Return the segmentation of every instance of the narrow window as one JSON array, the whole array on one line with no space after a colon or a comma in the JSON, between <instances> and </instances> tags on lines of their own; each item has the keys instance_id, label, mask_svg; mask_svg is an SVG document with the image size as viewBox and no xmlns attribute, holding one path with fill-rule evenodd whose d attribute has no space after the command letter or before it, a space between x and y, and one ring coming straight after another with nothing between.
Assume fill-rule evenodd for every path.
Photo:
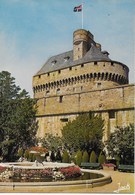
<instances>
[{"instance_id":1,"label":"narrow window","mask_svg":"<svg viewBox=\"0 0 135 195\"><path fill-rule=\"evenodd\" d=\"M69 69L71 72L72 68L72 67L70 67Z\"/></svg>"},{"instance_id":2,"label":"narrow window","mask_svg":"<svg viewBox=\"0 0 135 195\"><path fill-rule=\"evenodd\" d=\"M47 73L47 76L51 75L49 74L51 73Z\"/></svg>"},{"instance_id":3,"label":"narrow window","mask_svg":"<svg viewBox=\"0 0 135 195\"><path fill-rule=\"evenodd\" d=\"M59 99L59 103L62 103L63 99L63 96L60 96Z\"/></svg>"},{"instance_id":4,"label":"narrow window","mask_svg":"<svg viewBox=\"0 0 135 195\"><path fill-rule=\"evenodd\" d=\"M81 67L84 67L84 64L81 64Z\"/></svg>"},{"instance_id":5,"label":"narrow window","mask_svg":"<svg viewBox=\"0 0 135 195\"><path fill-rule=\"evenodd\" d=\"M50 93L49 89L47 92L46 90L46 95L49 95Z\"/></svg>"},{"instance_id":6,"label":"narrow window","mask_svg":"<svg viewBox=\"0 0 135 195\"><path fill-rule=\"evenodd\" d=\"M97 62L94 62L94 65L97 65Z\"/></svg>"},{"instance_id":7,"label":"narrow window","mask_svg":"<svg viewBox=\"0 0 135 195\"><path fill-rule=\"evenodd\" d=\"M60 90L59 87L56 91L57 94L60 94Z\"/></svg>"},{"instance_id":8,"label":"narrow window","mask_svg":"<svg viewBox=\"0 0 135 195\"><path fill-rule=\"evenodd\" d=\"M41 78L41 75L39 75L38 78Z\"/></svg>"},{"instance_id":9,"label":"narrow window","mask_svg":"<svg viewBox=\"0 0 135 195\"><path fill-rule=\"evenodd\" d=\"M61 72L61 70L58 70L59 75Z\"/></svg>"},{"instance_id":10,"label":"narrow window","mask_svg":"<svg viewBox=\"0 0 135 195\"><path fill-rule=\"evenodd\" d=\"M114 119L115 117L115 111L109 111L109 117L110 119Z\"/></svg>"},{"instance_id":11,"label":"narrow window","mask_svg":"<svg viewBox=\"0 0 135 195\"><path fill-rule=\"evenodd\" d=\"M114 66L114 64L115 63L111 62L111 65Z\"/></svg>"},{"instance_id":12,"label":"narrow window","mask_svg":"<svg viewBox=\"0 0 135 195\"><path fill-rule=\"evenodd\" d=\"M63 122L68 122L68 118L61 118L60 120Z\"/></svg>"},{"instance_id":13,"label":"narrow window","mask_svg":"<svg viewBox=\"0 0 135 195\"><path fill-rule=\"evenodd\" d=\"M97 83L97 88L100 88L101 87L101 83Z\"/></svg>"}]
</instances>

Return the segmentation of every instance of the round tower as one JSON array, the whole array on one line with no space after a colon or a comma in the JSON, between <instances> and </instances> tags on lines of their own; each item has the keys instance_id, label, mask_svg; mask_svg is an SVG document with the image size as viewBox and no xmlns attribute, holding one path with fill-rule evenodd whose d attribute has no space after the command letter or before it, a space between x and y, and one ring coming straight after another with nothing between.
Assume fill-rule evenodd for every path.
<instances>
[{"instance_id":1,"label":"round tower","mask_svg":"<svg viewBox=\"0 0 135 195\"><path fill-rule=\"evenodd\" d=\"M95 46L94 37L89 31L83 29L79 29L79 30L74 31L73 36L73 59L74 61L79 59L83 57L84 57L84 56L90 48L92 42Z\"/></svg>"}]
</instances>

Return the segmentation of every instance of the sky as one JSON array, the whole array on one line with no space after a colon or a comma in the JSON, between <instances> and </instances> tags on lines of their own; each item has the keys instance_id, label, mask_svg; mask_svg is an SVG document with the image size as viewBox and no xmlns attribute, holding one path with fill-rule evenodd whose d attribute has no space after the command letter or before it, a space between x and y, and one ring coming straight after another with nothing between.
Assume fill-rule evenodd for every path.
<instances>
[{"instance_id":1,"label":"sky","mask_svg":"<svg viewBox=\"0 0 135 195\"><path fill-rule=\"evenodd\" d=\"M29 92L31 96L33 95L32 88L32 78L40 69L47 60L50 57L73 49L73 32L78 29L82 28L82 12L73 12L73 7L81 5L82 0L0 0L0 72L4 70L10 72L15 79L17 85ZM129 78L130 83L134 83L135 51L134 43L135 39L135 0L83 0L84 3L83 12L83 20L84 18L83 28L90 31L94 36L94 40L102 45L102 50L106 50L110 53L109 57L113 60L121 62L127 65L130 69Z\"/></svg>"}]
</instances>

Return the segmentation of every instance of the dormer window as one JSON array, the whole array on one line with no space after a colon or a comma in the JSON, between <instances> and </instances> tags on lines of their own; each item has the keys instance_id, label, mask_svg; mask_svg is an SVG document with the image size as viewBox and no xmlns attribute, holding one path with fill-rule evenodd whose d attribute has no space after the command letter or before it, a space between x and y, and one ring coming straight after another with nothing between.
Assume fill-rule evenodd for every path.
<instances>
[{"instance_id":1,"label":"dormer window","mask_svg":"<svg viewBox=\"0 0 135 195\"><path fill-rule=\"evenodd\" d=\"M51 65L55 65L57 61L55 60L54 59L51 63L53 64Z\"/></svg>"},{"instance_id":2,"label":"dormer window","mask_svg":"<svg viewBox=\"0 0 135 195\"><path fill-rule=\"evenodd\" d=\"M68 61L70 57L68 56L64 58L64 62L67 62Z\"/></svg>"}]
</instances>

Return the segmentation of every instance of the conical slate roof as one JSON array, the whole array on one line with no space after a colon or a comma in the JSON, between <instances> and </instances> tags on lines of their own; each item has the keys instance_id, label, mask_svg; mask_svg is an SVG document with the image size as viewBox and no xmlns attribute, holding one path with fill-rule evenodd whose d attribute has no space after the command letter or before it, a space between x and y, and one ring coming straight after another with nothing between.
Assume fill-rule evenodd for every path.
<instances>
[{"instance_id":1,"label":"conical slate roof","mask_svg":"<svg viewBox=\"0 0 135 195\"><path fill-rule=\"evenodd\" d=\"M73 50L57 55L53 56L54 57L49 58L40 70L41 71L38 71L36 75L38 75L51 72L62 69L75 66L79 64L90 62L97 61L111 61L111 59L105 54L101 51L94 45L92 44L90 49L85 55L83 58L73 61Z\"/></svg>"}]
</instances>

